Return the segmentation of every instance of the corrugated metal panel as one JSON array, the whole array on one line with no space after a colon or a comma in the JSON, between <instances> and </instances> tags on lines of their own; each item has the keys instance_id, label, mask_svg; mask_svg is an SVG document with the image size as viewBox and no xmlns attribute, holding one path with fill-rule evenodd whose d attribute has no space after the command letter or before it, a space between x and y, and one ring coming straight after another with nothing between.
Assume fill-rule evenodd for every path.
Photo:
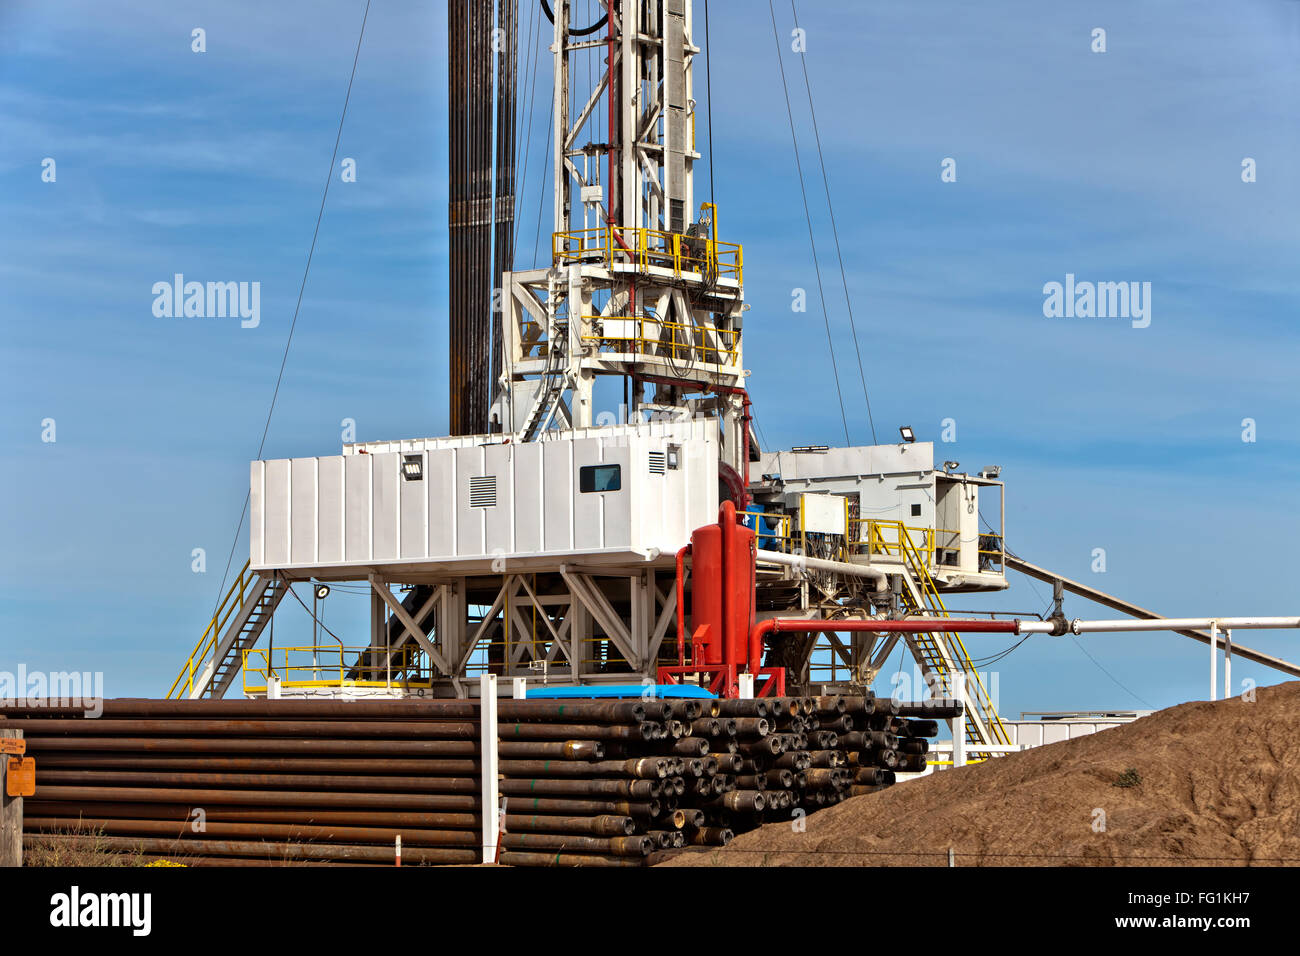
<instances>
[{"instance_id":1,"label":"corrugated metal panel","mask_svg":"<svg viewBox=\"0 0 1300 956\"><path fill-rule=\"evenodd\" d=\"M637 437L658 437L682 439L703 439L717 436L717 422L705 419L693 419L685 422L657 420L609 426L590 426L566 430L538 440L539 445L582 438L601 438L607 440L630 440ZM450 448L470 448L482 445L505 443L501 435L483 434L431 437L382 441L347 443L342 446L343 455L377 454L391 452L413 452ZM842 471L835 474L852 474L856 471Z\"/></svg>"},{"instance_id":2,"label":"corrugated metal panel","mask_svg":"<svg viewBox=\"0 0 1300 956\"><path fill-rule=\"evenodd\" d=\"M1012 744L1028 747L1036 747L1084 736L1123 725L1131 721L1119 719L1097 719L1093 720L1055 720L1003 721L1004 726L1008 729Z\"/></svg>"},{"instance_id":3,"label":"corrugated metal panel","mask_svg":"<svg viewBox=\"0 0 1300 956\"><path fill-rule=\"evenodd\" d=\"M420 452L423 479L406 481L401 470L405 451L254 463L250 472L252 511L250 557L256 569L364 566L391 563L478 561L504 556L623 554L636 561L653 551L672 552L688 541L691 530L716 519L718 444L712 435L690 439L642 434L597 429L579 440L549 440L522 446L502 444L432 448ZM577 476L583 466L613 464L621 468L619 490L582 493ZM669 441L680 446L679 467L651 475L647 461L665 457Z\"/></svg>"}]
</instances>

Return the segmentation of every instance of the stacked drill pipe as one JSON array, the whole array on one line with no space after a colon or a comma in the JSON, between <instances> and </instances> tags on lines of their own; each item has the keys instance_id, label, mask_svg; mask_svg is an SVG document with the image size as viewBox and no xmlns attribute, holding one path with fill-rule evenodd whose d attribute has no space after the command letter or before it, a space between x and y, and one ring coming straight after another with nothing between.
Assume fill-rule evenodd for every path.
<instances>
[{"instance_id":1,"label":"stacked drill pipe","mask_svg":"<svg viewBox=\"0 0 1300 956\"><path fill-rule=\"evenodd\" d=\"M733 788L721 800L720 811L710 818L710 825L725 826L733 832L743 832L763 822L794 819L858 794L874 792L895 782L897 772L924 772L930 737L938 734L938 720L957 716L961 706L952 701L930 701L908 705L867 695L859 697L786 698L750 701L734 700L710 702L709 712L716 720L734 722L735 731L710 738L717 749L740 756Z\"/></svg>"},{"instance_id":2,"label":"stacked drill pipe","mask_svg":"<svg viewBox=\"0 0 1300 956\"><path fill-rule=\"evenodd\" d=\"M0 705L1 726L31 728L33 754L40 756L40 794L27 804L27 828L59 841L87 831L98 833L100 845L201 861L394 862L396 837L401 836L404 863L475 863L481 858L479 706L473 701L334 702L330 701L121 701L105 701L102 716L92 719L76 711ZM632 819L644 809L650 782L632 778L646 769L603 759L606 740L642 740L659 731L637 703L500 701L500 790L508 799L501 850L581 857L594 864L642 857L655 847Z\"/></svg>"},{"instance_id":3,"label":"stacked drill pipe","mask_svg":"<svg viewBox=\"0 0 1300 956\"><path fill-rule=\"evenodd\" d=\"M482 859L479 704L471 700L335 701L184 701L108 700L97 718L69 709L0 704L0 730L22 728L37 764L37 794L26 803L26 828L56 842L94 831L104 846L198 862L392 864L398 836L406 864L476 863ZM760 700L565 700L499 701L499 791L505 805L498 860L517 866L643 866L656 851L726 844L734 834L772 820L787 819L893 783L895 771L924 769L929 740L947 712L861 697Z\"/></svg>"}]
</instances>

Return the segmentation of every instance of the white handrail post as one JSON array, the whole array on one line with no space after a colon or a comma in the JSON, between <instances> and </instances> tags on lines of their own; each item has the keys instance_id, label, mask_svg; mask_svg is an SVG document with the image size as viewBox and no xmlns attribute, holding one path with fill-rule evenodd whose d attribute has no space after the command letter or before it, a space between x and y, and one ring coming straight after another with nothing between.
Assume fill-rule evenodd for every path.
<instances>
[{"instance_id":1,"label":"white handrail post","mask_svg":"<svg viewBox=\"0 0 1300 956\"><path fill-rule=\"evenodd\" d=\"M481 803L480 810L482 830L483 863L494 863L496 859L500 820L497 809L499 802L498 719L496 675L482 674L480 680L480 723Z\"/></svg>"},{"instance_id":2,"label":"white handrail post","mask_svg":"<svg viewBox=\"0 0 1300 956\"><path fill-rule=\"evenodd\" d=\"M754 675L750 673L739 674L737 678L738 684L738 695L739 699L748 700L754 699Z\"/></svg>"},{"instance_id":3,"label":"white handrail post","mask_svg":"<svg viewBox=\"0 0 1300 956\"><path fill-rule=\"evenodd\" d=\"M959 714L950 722L951 728L953 748L952 767L955 768L966 765L966 710L967 702L965 688L965 680L966 676L964 671L953 671L952 690L957 702L961 705Z\"/></svg>"},{"instance_id":4,"label":"white handrail post","mask_svg":"<svg viewBox=\"0 0 1300 956\"><path fill-rule=\"evenodd\" d=\"M1227 700L1232 697L1231 674L1232 629L1225 629L1224 657L1224 682L1223 699Z\"/></svg>"},{"instance_id":5,"label":"white handrail post","mask_svg":"<svg viewBox=\"0 0 1300 956\"><path fill-rule=\"evenodd\" d=\"M1209 700L1213 702L1217 699L1217 648L1219 637L1219 630L1217 622L1212 622L1211 627L1210 656L1210 693Z\"/></svg>"}]
</instances>

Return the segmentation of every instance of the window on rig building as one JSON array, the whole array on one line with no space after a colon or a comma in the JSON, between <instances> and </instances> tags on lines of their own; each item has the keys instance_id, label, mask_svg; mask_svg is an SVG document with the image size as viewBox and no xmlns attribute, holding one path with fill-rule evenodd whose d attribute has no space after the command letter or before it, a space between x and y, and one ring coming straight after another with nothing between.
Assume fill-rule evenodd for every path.
<instances>
[{"instance_id":1,"label":"window on rig building","mask_svg":"<svg viewBox=\"0 0 1300 956\"><path fill-rule=\"evenodd\" d=\"M580 492L585 493L592 493L615 492L621 490L621 467L617 464L584 466L580 470Z\"/></svg>"}]
</instances>

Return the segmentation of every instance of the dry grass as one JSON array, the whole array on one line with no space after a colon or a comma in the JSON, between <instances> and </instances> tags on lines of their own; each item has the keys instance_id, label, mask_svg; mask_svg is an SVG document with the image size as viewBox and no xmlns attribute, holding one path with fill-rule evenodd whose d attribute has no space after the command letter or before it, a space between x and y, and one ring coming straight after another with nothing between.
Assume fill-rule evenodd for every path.
<instances>
[{"instance_id":1,"label":"dry grass","mask_svg":"<svg viewBox=\"0 0 1300 956\"><path fill-rule=\"evenodd\" d=\"M31 867L183 867L206 864L247 863L269 867L290 867L331 865L335 861L312 859L294 850L301 843L293 842L274 847L261 858L212 858L196 856L193 849L187 848L164 854L154 851L146 852L142 846L123 848L120 841L130 838L107 836L101 829L78 823L57 830L24 834L24 865Z\"/></svg>"},{"instance_id":2,"label":"dry grass","mask_svg":"<svg viewBox=\"0 0 1300 956\"><path fill-rule=\"evenodd\" d=\"M102 830L79 824L49 832L28 833L24 835L23 859L24 867L137 867L159 865L155 856L146 857L140 848L123 849L119 846L109 846ZM182 853L170 858L177 866L184 866L186 854Z\"/></svg>"}]
</instances>

